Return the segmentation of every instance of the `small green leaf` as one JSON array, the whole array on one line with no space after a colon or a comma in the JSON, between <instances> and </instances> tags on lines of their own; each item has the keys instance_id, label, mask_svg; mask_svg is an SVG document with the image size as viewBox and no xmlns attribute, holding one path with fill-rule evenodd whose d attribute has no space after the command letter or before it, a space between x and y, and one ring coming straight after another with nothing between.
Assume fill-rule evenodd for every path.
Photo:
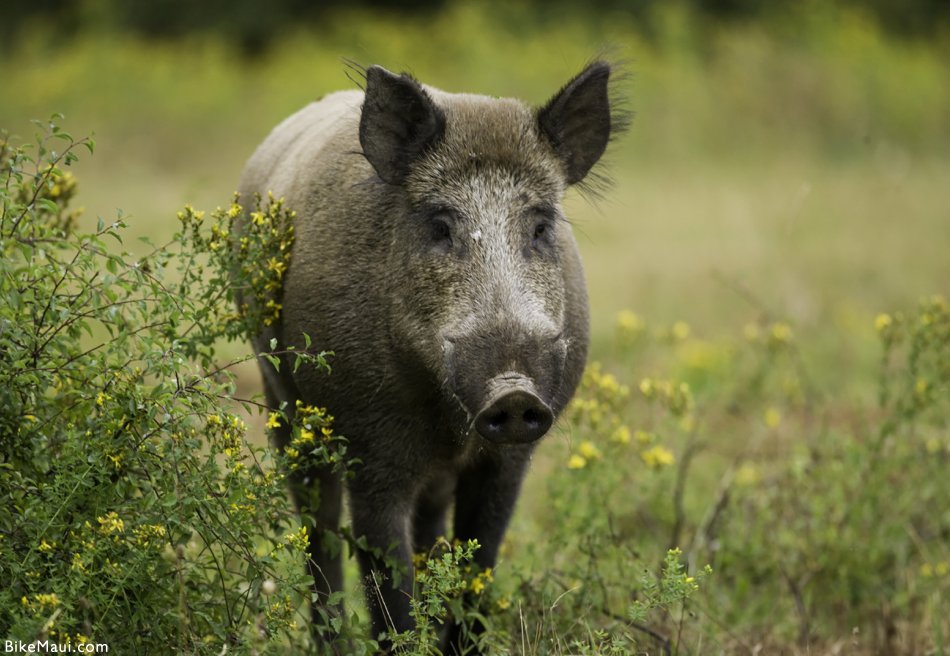
<instances>
[{"instance_id":1,"label":"small green leaf","mask_svg":"<svg viewBox=\"0 0 950 656\"><path fill-rule=\"evenodd\" d=\"M273 365L276 371L279 371L280 364L280 360L278 357L268 353L263 353L259 355L264 358Z\"/></svg>"},{"instance_id":2,"label":"small green leaf","mask_svg":"<svg viewBox=\"0 0 950 656\"><path fill-rule=\"evenodd\" d=\"M58 214L59 210L58 205L53 201L45 198L37 199L36 204L39 209L50 214Z\"/></svg>"}]
</instances>

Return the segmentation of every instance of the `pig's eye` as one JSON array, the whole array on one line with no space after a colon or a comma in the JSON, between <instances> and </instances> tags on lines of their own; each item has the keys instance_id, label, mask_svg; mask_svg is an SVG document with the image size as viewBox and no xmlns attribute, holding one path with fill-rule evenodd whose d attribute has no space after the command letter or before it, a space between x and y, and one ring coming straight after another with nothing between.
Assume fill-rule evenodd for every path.
<instances>
[{"instance_id":1,"label":"pig's eye","mask_svg":"<svg viewBox=\"0 0 950 656\"><path fill-rule=\"evenodd\" d=\"M433 246L439 250L446 251L450 249L452 245L452 238L451 229L449 223L449 217L445 214L440 212L430 217L428 223L428 231L430 240Z\"/></svg>"},{"instance_id":2,"label":"pig's eye","mask_svg":"<svg viewBox=\"0 0 950 656\"><path fill-rule=\"evenodd\" d=\"M451 240L451 234L448 224L441 220L434 220L431 225L431 238L436 241Z\"/></svg>"},{"instance_id":3,"label":"pig's eye","mask_svg":"<svg viewBox=\"0 0 950 656\"><path fill-rule=\"evenodd\" d=\"M550 243L554 231L552 220L546 217L540 219L535 223L532 234L531 245L534 249L542 248Z\"/></svg>"}]
</instances>

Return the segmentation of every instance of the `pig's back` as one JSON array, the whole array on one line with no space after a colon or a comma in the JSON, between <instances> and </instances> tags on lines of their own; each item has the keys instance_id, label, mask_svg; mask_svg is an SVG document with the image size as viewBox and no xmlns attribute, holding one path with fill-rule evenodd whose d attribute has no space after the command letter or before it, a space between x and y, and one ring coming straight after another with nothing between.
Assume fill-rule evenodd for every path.
<instances>
[{"instance_id":1,"label":"pig's back","mask_svg":"<svg viewBox=\"0 0 950 656\"><path fill-rule=\"evenodd\" d=\"M250 204L254 193L274 192L275 197L285 197L291 206L300 205L310 181L319 176L322 169L335 166L337 160L342 152L359 152L358 135L358 120L364 93L355 90L332 93L298 111L276 126L248 161L242 174L239 190L246 205Z\"/></svg>"}]
</instances>

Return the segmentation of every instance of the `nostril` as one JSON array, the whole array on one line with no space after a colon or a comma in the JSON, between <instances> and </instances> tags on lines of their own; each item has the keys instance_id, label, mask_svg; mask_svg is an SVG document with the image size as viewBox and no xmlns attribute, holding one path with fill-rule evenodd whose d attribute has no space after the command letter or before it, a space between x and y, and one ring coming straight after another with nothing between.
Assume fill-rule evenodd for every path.
<instances>
[{"instance_id":1,"label":"nostril","mask_svg":"<svg viewBox=\"0 0 950 656\"><path fill-rule=\"evenodd\" d=\"M528 408L523 414L522 419L527 426L531 428L537 427L541 422L541 414L536 408Z\"/></svg>"},{"instance_id":2,"label":"nostril","mask_svg":"<svg viewBox=\"0 0 950 656\"><path fill-rule=\"evenodd\" d=\"M508 413L504 411L496 412L488 418L488 424L489 428L496 431L501 430L508 421L509 417Z\"/></svg>"}]
</instances>

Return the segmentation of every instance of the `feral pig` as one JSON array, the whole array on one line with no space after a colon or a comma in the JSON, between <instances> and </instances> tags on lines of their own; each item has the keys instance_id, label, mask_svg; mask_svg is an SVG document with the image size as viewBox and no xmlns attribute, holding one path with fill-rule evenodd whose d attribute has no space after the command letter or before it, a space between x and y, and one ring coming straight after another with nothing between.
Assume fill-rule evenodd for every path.
<instances>
[{"instance_id":1,"label":"feral pig","mask_svg":"<svg viewBox=\"0 0 950 656\"><path fill-rule=\"evenodd\" d=\"M478 540L477 566L493 566L534 447L572 397L585 365L589 327L585 282L575 241L560 204L567 188L586 178L620 124L608 96L612 66L599 60L586 67L539 110L513 99L444 92L376 66L365 69L365 91L336 92L302 109L275 128L247 163L239 189L243 198L271 191L297 213L292 258L283 282L281 320L261 333L255 346L264 351L271 339L301 348L304 333L335 353L331 376L310 367L262 366L267 402L292 412L297 401L325 407L335 418L335 430L349 439L348 454L361 460L347 484L353 534L389 558L379 559L369 550L358 555L363 576L379 583L367 592L374 632L411 629L412 553L427 551L446 530L447 509L454 502L453 537ZM339 551L322 540L323 531L338 528L342 494L340 475L313 469L295 477L291 485L301 511L315 513L309 554L318 601L343 586ZM287 445L287 428L276 430L277 446ZM317 600L314 621L327 615ZM308 509L314 492L319 508ZM398 562L401 574L386 568Z\"/></svg>"}]
</instances>

